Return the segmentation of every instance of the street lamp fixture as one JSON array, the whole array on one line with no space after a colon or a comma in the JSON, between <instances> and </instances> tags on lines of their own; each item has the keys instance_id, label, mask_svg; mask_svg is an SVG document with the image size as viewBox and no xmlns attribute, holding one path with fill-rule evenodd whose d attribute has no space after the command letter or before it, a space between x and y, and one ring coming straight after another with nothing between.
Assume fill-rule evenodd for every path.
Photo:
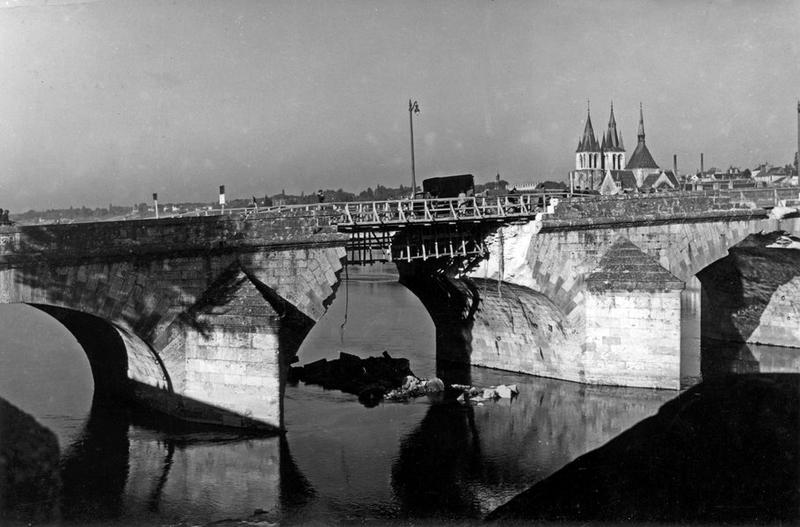
<instances>
[{"instance_id":1,"label":"street lamp fixture","mask_svg":"<svg viewBox=\"0 0 800 527\"><path fill-rule=\"evenodd\" d=\"M409 100L409 110L410 130L411 152L412 183L412 199L415 197L416 193L415 161L414 152L413 118L413 114L419 114L419 107L417 102Z\"/></svg>"}]
</instances>

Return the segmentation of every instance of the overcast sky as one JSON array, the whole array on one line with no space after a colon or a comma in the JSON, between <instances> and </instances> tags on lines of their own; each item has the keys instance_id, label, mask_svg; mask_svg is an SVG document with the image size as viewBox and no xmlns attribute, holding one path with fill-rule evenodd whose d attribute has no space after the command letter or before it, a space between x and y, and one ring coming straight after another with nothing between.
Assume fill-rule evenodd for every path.
<instances>
[{"instance_id":1,"label":"overcast sky","mask_svg":"<svg viewBox=\"0 0 800 527\"><path fill-rule=\"evenodd\" d=\"M677 153L679 172L698 170L702 151L706 168L791 163L797 147L797 101L800 91L800 1L559 1L463 0L385 1L113 0L90 2L63 0L0 0L0 207L17 212L36 209L148 202L156 191L160 202L213 201L222 183L230 197L315 191L319 188L359 191L369 187L411 185L408 99L417 100L421 111L414 119L417 182L429 176L472 172L481 183L497 174L512 182L563 180L574 166L574 153L585 124L588 100L596 134L606 129L611 101L629 156L635 147L640 101L643 105L648 148L662 168L672 168L672 156Z\"/></svg>"}]
</instances>

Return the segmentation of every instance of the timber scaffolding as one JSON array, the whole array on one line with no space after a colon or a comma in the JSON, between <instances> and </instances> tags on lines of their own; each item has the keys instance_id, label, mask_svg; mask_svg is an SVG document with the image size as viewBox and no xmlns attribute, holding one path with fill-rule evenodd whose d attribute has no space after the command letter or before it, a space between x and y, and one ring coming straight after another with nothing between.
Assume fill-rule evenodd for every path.
<instances>
[{"instance_id":1,"label":"timber scaffolding","mask_svg":"<svg viewBox=\"0 0 800 527\"><path fill-rule=\"evenodd\" d=\"M340 205L341 218L337 230L351 234L351 239L347 246L348 263L359 264L381 262L423 260L442 257L467 257L484 255L487 251L484 240L487 228L491 228L514 221L525 221L552 210L558 199L565 197L566 193L528 193L489 197L399 200L345 203Z\"/></svg>"}]
</instances>

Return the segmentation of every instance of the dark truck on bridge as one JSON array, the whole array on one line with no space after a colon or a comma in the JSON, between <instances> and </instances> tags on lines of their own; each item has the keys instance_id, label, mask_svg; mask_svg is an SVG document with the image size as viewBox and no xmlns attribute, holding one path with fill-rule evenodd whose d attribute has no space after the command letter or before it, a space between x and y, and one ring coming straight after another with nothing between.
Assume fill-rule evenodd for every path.
<instances>
[{"instance_id":1,"label":"dark truck on bridge","mask_svg":"<svg viewBox=\"0 0 800 527\"><path fill-rule=\"evenodd\" d=\"M472 174L465 174L461 175L455 175L429 178L422 181L423 192L423 197L438 198L456 198L462 193L465 195L474 195L474 178Z\"/></svg>"}]
</instances>

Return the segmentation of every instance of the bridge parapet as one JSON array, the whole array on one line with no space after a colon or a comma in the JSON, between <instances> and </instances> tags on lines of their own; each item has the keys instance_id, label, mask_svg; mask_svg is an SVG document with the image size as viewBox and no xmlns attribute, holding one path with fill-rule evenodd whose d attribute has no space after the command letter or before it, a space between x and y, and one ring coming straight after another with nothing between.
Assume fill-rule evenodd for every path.
<instances>
[{"instance_id":1,"label":"bridge parapet","mask_svg":"<svg viewBox=\"0 0 800 527\"><path fill-rule=\"evenodd\" d=\"M63 261L73 259L83 261L100 258L142 256L155 256L173 253L189 254L228 251L255 251L265 247L284 247L342 245L348 237L337 232L335 226L321 225L318 217L310 216L262 216L258 217L208 216L164 219L35 226L0 226L0 266L12 266L35 258L40 261Z\"/></svg>"},{"instance_id":2,"label":"bridge parapet","mask_svg":"<svg viewBox=\"0 0 800 527\"><path fill-rule=\"evenodd\" d=\"M604 223L620 224L645 221L667 223L682 219L706 220L719 217L765 217L768 211L763 207L773 207L786 200L796 198L800 188L790 187L779 189L752 189L736 191L667 192L651 194L636 194L609 196L594 196L582 197L574 196L570 199L559 202L553 213L546 217L547 221L560 223L573 228L582 225L596 225Z\"/></svg>"}]
</instances>

